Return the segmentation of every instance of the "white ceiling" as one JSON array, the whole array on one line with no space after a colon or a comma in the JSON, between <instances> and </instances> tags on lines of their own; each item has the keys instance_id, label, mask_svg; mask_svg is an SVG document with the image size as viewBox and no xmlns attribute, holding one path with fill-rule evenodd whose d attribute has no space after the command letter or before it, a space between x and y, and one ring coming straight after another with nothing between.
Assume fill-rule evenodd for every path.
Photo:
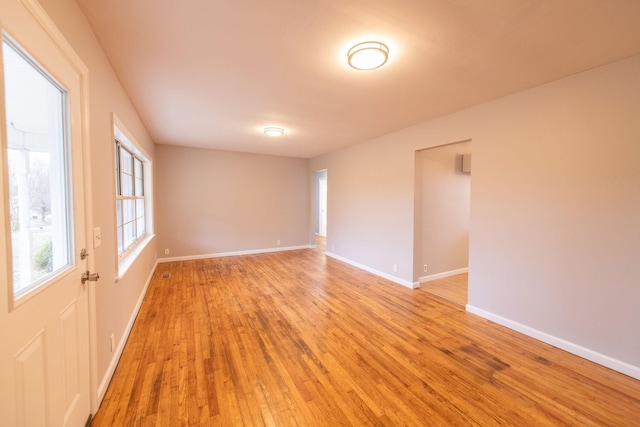
<instances>
[{"instance_id":1,"label":"white ceiling","mask_svg":"<svg viewBox=\"0 0 640 427\"><path fill-rule=\"evenodd\" d=\"M640 0L196 0L77 0L151 135L157 143L300 157L312 157L440 116L639 53L640 49ZM388 63L376 71L356 71L346 65L346 52L353 44L370 40L384 41L391 49ZM285 136L277 138L265 136L260 129L270 125L286 128Z\"/></svg>"}]
</instances>

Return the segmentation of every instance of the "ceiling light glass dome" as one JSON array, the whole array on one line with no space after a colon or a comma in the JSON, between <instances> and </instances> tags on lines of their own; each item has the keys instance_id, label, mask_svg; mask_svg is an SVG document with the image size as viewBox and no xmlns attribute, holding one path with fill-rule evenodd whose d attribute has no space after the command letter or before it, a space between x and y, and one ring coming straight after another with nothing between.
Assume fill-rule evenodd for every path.
<instances>
[{"instance_id":1,"label":"ceiling light glass dome","mask_svg":"<svg viewBox=\"0 0 640 427\"><path fill-rule=\"evenodd\" d=\"M348 51L348 62L350 66L358 70L372 70L378 68L386 63L388 59L389 49L384 43L372 41L357 44Z\"/></svg>"},{"instance_id":2,"label":"ceiling light glass dome","mask_svg":"<svg viewBox=\"0 0 640 427\"><path fill-rule=\"evenodd\" d=\"M285 133L283 128L275 127L265 127L263 131L266 135L271 136L281 136Z\"/></svg>"}]
</instances>

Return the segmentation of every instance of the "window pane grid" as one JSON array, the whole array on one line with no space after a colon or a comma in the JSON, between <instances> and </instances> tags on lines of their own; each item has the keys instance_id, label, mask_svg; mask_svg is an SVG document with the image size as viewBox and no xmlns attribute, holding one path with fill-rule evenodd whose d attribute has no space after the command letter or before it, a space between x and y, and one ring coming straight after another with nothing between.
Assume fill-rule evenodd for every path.
<instances>
[{"instance_id":1,"label":"window pane grid","mask_svg":"<svg viewBox=\"0 0 640 427\"><path fill-rule=\"evenodd\" d=\"M118 250L119 256L123 254L145 235L145 224L144 173L144 161L139 158L116 140L115 144L116 184L116 202L117 220Z\"/></svg>"}]
</instances>

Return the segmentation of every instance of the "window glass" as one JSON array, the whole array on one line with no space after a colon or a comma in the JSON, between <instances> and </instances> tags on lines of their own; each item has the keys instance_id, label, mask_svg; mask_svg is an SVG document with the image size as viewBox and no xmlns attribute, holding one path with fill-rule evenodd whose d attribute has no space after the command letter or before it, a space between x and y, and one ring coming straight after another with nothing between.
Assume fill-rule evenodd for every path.
<instances>
[{"instance_id":1,"label":"window glass","mask_svg":"<svg viewBox=\"0 0 640 427\"><path fill-rule=\"evenodd\" d=\"M145 208L146 202L144 196L144 161L116 139L115 143L116 167L116 200L118 244L118 253L122 255L146 234Z\"/></svg>"},{"instance_id":2,"label":"window glass","mask_svg":"<svg viewBox=\"0 0 640 427\"><path fill-rule=\"evenodd\" d=\"M36 64L5 39L3 45L3 56L7 138L7 148L12 266L12 274L14 296L19 297L36 288L59 271L72 263L72 247L73 237L70 225L70 198L68 162L68 145L66 139L66 93Z\"/></svg>"},{"instance_id":3,"label":"window glass","mask_svg":"<svg viewBox=\"0 0 640 427\"><path fill-rule=\"evenodd\" d=\"M135 196L144 196L143 175L143 164L139 159L135 158L134 161L135 167L134 171L135 173Z\"/></svg>"}]
</instances>

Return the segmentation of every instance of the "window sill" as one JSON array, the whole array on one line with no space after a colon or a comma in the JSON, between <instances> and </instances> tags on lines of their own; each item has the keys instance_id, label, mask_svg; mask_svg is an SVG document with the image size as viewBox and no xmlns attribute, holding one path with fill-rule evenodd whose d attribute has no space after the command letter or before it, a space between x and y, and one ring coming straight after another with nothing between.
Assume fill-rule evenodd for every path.
<instances>
[{"instance_id":1,"label":"window sill","mask_svg":"<svg viewBox=\"0 0 640 427\"><path fill-rule=\"evenodd\" d=\"M135 261L140 254L146 247L154 238L156 234L150 234L143 239L139 242L123 256L119 257L118 264L118 270L116 278L116 283L124 276L129 268Z\"/></svg>"}]
</instances>

